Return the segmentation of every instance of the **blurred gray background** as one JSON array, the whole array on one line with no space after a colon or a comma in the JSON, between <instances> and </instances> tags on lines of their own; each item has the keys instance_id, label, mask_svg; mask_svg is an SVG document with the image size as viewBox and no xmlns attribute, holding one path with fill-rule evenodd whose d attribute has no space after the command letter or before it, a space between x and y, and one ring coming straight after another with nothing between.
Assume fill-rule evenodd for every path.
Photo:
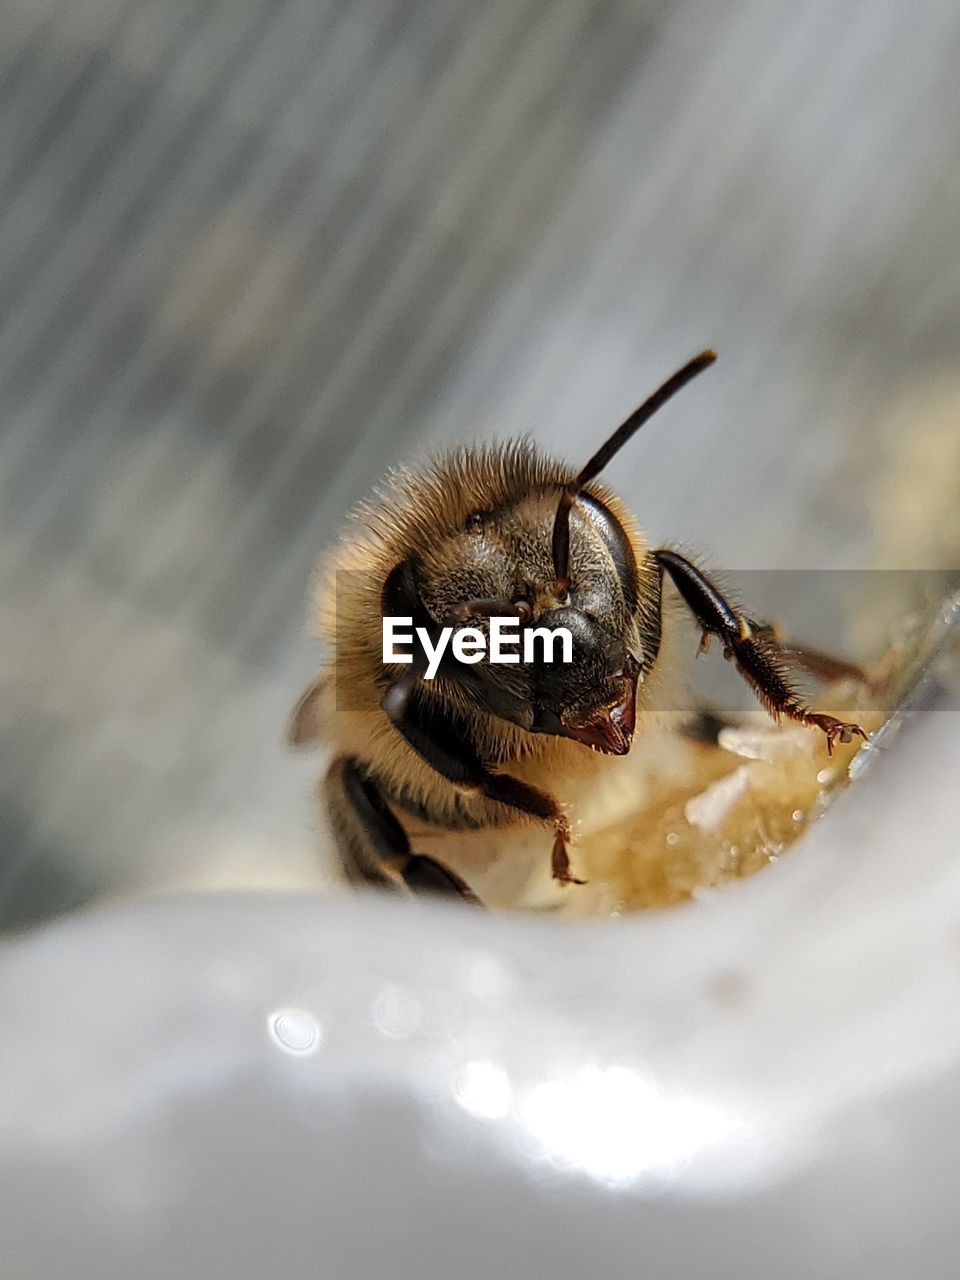
<instances>
[{"instance_id":1,"label":"blurred gray background","mask_svg":"<svg viewBox=\"0 0 960 1280\"><path fill-rule=\"evenodd\" d=\"M656 540L678 539L729 570L954 567L959 540L960 12L954 0L837 5L836 0L201 0L4 0L0 49L0 740L0 922L19 926L98 894L192 885L315 884L318 874L310 829L311 762L285 753L284 718L321 656L307 633L309 573L349 508L391 464L450 441L524 432L577 460L689 354L712 342L723 358L610 472ZM807 615L805 635L830 626Z\"/></svg>"}]
</instances>

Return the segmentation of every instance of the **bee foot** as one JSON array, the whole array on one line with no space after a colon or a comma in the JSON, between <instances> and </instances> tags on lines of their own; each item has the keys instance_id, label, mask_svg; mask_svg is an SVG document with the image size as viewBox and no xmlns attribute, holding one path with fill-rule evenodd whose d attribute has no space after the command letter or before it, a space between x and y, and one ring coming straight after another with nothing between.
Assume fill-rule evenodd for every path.
<instances>
[{"instance_id":1,"label":"bee foot","mask_svg":"<svg viewBox=\"0 0 960 1280\"><path fill-rule=\"evenodd\" d=\"M553 845L551 859L552 875L554 879L563 885L573 884L582 886L588 882L571 874L568 847L571 838L568 824L565 819L558 825Z\"/></svg>"},{"instance_id":2,"label":"bee foot","mask_svg":"<svg viewBox=\"0 0 960 1280\"><path fill-rule=\"evenodd\" d=\"M850 743L854 735L858 735L866 741L867 735L860 725L850 722L843 722L829 715L822 713L811 713L808 718L808 723L821 729L826 735L828 756L833 754L834 745L837 740L844 744Z\"/></svg>"}]
</instances>

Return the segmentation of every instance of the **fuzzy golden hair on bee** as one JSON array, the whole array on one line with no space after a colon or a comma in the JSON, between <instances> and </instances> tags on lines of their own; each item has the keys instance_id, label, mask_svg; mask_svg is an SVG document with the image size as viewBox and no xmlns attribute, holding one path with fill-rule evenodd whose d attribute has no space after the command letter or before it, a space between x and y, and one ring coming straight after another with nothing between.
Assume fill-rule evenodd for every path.
<instances>
[{"instance_id":1,"label":"fuzzy golden hair on bee","mask_svg":"<svg viewBox=\"0 0 960 1280\"><path fill-rule=\"evenodd\" d=\"M670 706L673 609L682 601L701 630L702 646L713 635L769 711L824 730L828 747L862 730L804 706L788 677L789 658L770 629L747 618L690 559L673 550L652 548L628 509L597 476L649 417L716 358L707 350L691 360L641 405L580 469L551 458L529 440L453 450L421 469L397 468L354 514L338 547L321 562L316 584L317 628L329 651L329 664L299 700L290 731L295 744L324 741L334 753L320 793L347 875L383 887L436 892L476 901L462 870L411 845L410 831L447 832L545 830L553 878L564 886L578 883L569 854L584 805L605 780L633 787L624 768L635 737L650 740ZM417 638L408 654L385 650L385 626L393 620L409 625ZM509 623L524 654L496 659L496 640ZM554 662L547 647L550 633L563 635L562 661ZM469 661L457 641L468 639L483 650ZM677 592L671 603L664 595L665 579Z\"/></svg>"}]
</instances>

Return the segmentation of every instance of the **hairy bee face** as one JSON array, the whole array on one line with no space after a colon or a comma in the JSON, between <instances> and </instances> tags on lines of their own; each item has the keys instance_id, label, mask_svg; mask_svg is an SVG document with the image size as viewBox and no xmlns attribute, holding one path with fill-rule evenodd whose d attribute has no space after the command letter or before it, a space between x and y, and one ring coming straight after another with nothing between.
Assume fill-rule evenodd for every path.
<instances>
[{"instance_id":1,"label":"hairy bee face","mask_svg":"<svg viewBox=\"0 0 960 1280\"><path fill-rule=\"evenodd\" d=\"M469 692L478 706L529 731L569 737L604 753L623 754L629 750L635 723L636 688L644 657L635 618L637 571L634 554L618 521L599 501L585 495L571 515L569 584L562 597L557 590L551 551L551 533L557 505L556 490L529 496L497 512L473 514L462 531L440 542L418 561L414 571L419 598L433 622L442 627L455 619L489 634L491 615L520 617L520 634L533 631L533 660L496 664L486 657L476 665L447 664L443 673ZM561 661L560 647L535 634L540 629L566 628L572 637L572 662Z\"/></svg>"}]
</instances>

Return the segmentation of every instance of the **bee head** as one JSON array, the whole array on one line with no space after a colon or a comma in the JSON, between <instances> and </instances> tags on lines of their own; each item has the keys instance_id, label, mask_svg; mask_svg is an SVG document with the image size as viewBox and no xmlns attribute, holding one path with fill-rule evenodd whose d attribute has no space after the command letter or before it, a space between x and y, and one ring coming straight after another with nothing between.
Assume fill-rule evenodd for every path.
<instances>
[{"instance_id":1,"label":"bee head","mask_svg":"<svg viewBox=\"0 0 960 1280\"><path fill-rule=\"evenodd\" d=\"M637 682L644 662L637 622L638 570L633 549L619 520L598 498L582 493L569 521L570 545L567 581L558 591L551 541L557 501L555 489L528 495L495 512L473 513L460 533L435 545L415 566L416 594L435 628L445 625L478 630L486 641L482 658L467 666L450 658L443 669L480 707L529 731L569 737L604 753L623 754L629 750L634 729ZM498 634L511 637L500 646L507 660L498 662L495 641ZM493 621L510 618L513 628Z\"/></svg>"},{"instance_id":2,"label":"bee head","mask_svg":"<svg viewBox=\"0 0 960 1280\"><path fill-rule=\"evenodd\" d=\"M631 414L576 475L560 486L525 492L494 510L471 512L464 525L394 571L384 590L384 612L418 615L427 632L437 633L445 626L476 629L484 637L483 649L468 662L447 663L442 672L480 709L532 732L567 737L607 754L626 754L634 734L637 682L654 655L643 655L639 621L646 605L659 603L660 571L650 564L639 567L626 530L606 504L586 489L623 445L670 397L717 358L708 349L692 359ZM519 624L520 642L514 661L498 659L494 641L497 618L515 618ZM409 676L399 678L385 696L385 705L402 702L412 688ZM550 641L537 633L567 632L567 650Z\"/></svg>"}]
</instances>

